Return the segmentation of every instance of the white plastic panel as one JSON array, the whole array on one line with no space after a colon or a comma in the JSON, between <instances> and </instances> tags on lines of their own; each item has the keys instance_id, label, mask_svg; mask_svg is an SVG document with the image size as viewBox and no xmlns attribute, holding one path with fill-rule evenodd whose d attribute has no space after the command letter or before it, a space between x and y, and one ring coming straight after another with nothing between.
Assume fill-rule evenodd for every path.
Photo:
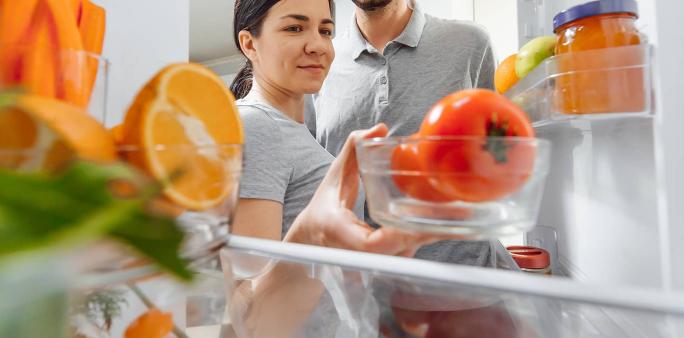
<instances>
[{"instance_id":1,"label":"white plastic panel","mask_svg":"<svg viewBox=\"0 0 684 338\"><path fill-rule=\"evenodd\" d=\"M572 277L596 282L661 287L661 275L655 173L655 160L653 150L653 119L648 117L623 117L618 119L592 120L579 119L545 125L537 128L538 136L553 141L552 165L540 213L539 224L555 227L558 232L560 263L565 272Z\"/></svg>"},{"instance_id":2,"label":"white plastic panel","mask_svg":"<svg viewBox=\"0 0 684 338\"><path fill-rule=\"evenodd\" d=\"M506 93L530 115L539 137L550 140L553 144L551 168L543 198L538 224L554 228L558 237L559 268L562 273L576 279L604 283L662 287L663 277L658 211L654 135L654 120L652 112L651 59L651 46L640 45L560 55L547 60ZM577 107L585 114L570 114L569 106ZM530 237L536 238L534 231Z\"/></svg>"},{"instance_id":3,"label":"white plastic panel","mask_svg":"<svg viewBox=\"0 0 684 338\"><path fill-rule=\"evenodd\" d=\"M515 1L507 0L474 0L474 21L478 24L483 26L488 32L492 41L495 58L500 61L512 54L517 53L519 36L517 28L517 6Z\"/></svg>"},{"instance_id":4,"label":"white plastic panel","mask_svg":"<svg viewBox=\"0 0 684 338\"><path fill-rule=\"evenodd\" d=\"M97 0L107 10L107 26L103 54L110 62L106 125L112 126L121 122L128 107L141 87L159 70L170 63L188 61L189 45L189 0Z\"/></svg>"},{"instance_id":5,"label":"white plastic panel","mask_svg":"<svg viewBox=\"0 0 684 338\"><path fill-rule=\"evenodd\" d=\"M656 62L658 71L656 76L657 92L656 114L657 128L658 162L659 186L661 190L660 199L662 206L661 213L662 239L665 244L663 255L668 259L665 263L666 275L666 286L679 290L684 290L684 244L684 178L684 150L684 139L681 128L684 124L684 98L682 94L684 71L681 62L684 58L684 31L681 27L682 22L680 14L684 9L684 3L680 1L664 1L658 0L656 4L657 24L659 46L656 52Z\"/></svg>"}]
</instances>

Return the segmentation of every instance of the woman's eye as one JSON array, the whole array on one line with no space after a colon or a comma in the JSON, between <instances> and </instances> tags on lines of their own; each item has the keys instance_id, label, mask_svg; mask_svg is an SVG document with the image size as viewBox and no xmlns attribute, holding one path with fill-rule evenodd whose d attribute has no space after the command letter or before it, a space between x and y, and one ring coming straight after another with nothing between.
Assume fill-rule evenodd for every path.
<instances>
[{"instance_id":1,"label":"woman's eye","mask_svg":"<svg viewBox=\"0 0 684 338\"><path fill-rule=\"evenodd\" d=\"M333 36L333 30L329 29L321 29L320 32L322 35L329 36Z\"/></svg>"},{"instance_id":2,"label":"woman's eye","mask_svg":"<svg viewBox=\"0 0 684 338\"><path fill-rule=\"evenodd\" d=\"M285 31L290 32L302 32L303 30L301 26L290 26L285 28Z\"/></svg>"}]
</instances>

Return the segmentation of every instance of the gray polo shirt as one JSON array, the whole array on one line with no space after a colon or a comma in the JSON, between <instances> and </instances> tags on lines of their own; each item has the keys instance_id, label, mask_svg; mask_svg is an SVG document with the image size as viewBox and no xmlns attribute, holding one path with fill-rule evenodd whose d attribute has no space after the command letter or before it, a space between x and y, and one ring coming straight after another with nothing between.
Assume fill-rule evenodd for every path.
<instances>
[{"instance_id":1,"label":"gray polo shirt","mask_svg":"<svg viewBox=\"0 0 684 338\"><path fill-rule=\"evenodd\" d=\"M319 142L332 154L336 156L351 131L368 128L377 123L384 122L390 129L390 135L407 136L417 131L425 114L436 101L452 92L468 88L493 88L493 77L495 65L488 35L484 30L469 22L439 19L422 13L419 5L415 3L410 21L404 31L395 39L388 44L382 54L365 40L355 21L349 28L334 39L336 55L329 74L319 94L314 97L315 115L309 108L305 117L306 123Z\"/></svg>"},{"instance_id":2,"label":"gray polo shirt","mask_svg":"<svg viewBox=\"0 0 684 338\"><path fill-rule=\"evenodd\" d=\"M239 192L240 198L271 200L283 204L282 235L283 237L297 216L308 204L324 177L334 157L318 144L304 125L293 120L268 104L248 99L242 99L237 102L245 133L244 160ZM363 216L364 194L361 188L354 211L361 219Z\"/></svg>"},{"instance_id":3,"label":"gray polo shirt","mask_svg":"<svg viewBox=\"0 0 684 338\"><path fill-rule=\"evenodd\" d=\"M495 65L489 38L484 30L469 22L440 19L424 14L417 3L410 2L413 11L410 21L402 33L387 45L383 54L366 41L359 29L354 18L351 26L334 39L336 55L329 74L320 92L314 96L313 105L306 110L305 122L318 141L333 155L337 155L349 134L354 130L368 128L380 122L387 124L391 135L398 136L410 135L418 130L425 114L436 101L450 93L467 88L493 88L493 77ZM433 260L475 265L487 265L489 257L489 244L482 242L441 242L421 249L416 257Z\"/></svg>"}]
</instances>

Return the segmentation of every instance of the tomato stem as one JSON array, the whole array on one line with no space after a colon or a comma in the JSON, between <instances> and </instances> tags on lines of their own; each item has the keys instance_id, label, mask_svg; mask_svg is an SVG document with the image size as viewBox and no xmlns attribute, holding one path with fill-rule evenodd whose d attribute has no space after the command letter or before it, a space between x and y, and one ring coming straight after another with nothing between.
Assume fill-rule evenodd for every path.
<instances>
[{"instance_id":1,"label":"tomato stem","mask_svg":"<svg viewBox=\"0 0 684 338\"><path fill-rule=\"evenodd\" d=\"M506 163L508 160L507 155L508 149L510 146L506 144L504 138L508 133L508 120L498 121L496 113L492 118L487 121L486 130L487 139L486 143L483 147L483 149L492 155L497 163Z\"/></svg>"}]
</instances>

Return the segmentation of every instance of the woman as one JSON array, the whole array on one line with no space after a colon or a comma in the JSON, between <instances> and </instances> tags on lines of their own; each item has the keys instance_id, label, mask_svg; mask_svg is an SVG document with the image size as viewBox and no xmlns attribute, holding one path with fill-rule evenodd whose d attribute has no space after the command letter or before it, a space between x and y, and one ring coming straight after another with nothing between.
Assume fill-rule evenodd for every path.
<instances>
[{"instance_id":1,"label":"woman","mask_svg":"<svg viewBox=\"0 0 684 338\"><path fill-rule=\"evenodd\" d=\"M320 89L334 57L332 38L334 29L332 0L237 0L235 4L234 31L235 43L248 60L244 69L238 74L231 87L236 96L246 135L243 174L241 180L240 200L232 230L233 234L276 240L395 255L412 256L421 245L440 239L433 236L411 234L388 228L374 230L361 220L363 212L354 144L366 138L387 136L387 127L383 125L352 133L336 160L319 145L303 124L304 96ZM317 304L324 290L323 286L298 267L280 263L272 266L257 277L242 283L231 294L231 318L243 318L235 328L243 336L266 337L287 337L297 331ZM226 261L225 266L236 262Z\"/></svg>"},{"instance_id":2,"label":"woman","mask_svg":"<svg viewBox=\"0 0 684 338\"><path fill-rule=\"evenodd\" d=\"M332 19L333 1L309 1L238 1L235 8L234 35L236 44L249 61L235 79L231 87L236 96L246 135L244 173L241 179L239 208L233 227L233 233L270 239L280 239L284 237L296 217L310 201L334 158L317 143L303 123L304 95L319 91L334 57L332 42L334 23ZM354 210L358 215L362 215L362 202L360 198Z\"/></svg>"},{"instance_id":3,"label":"woman","mask_svg":"<svg viewBox=\"0 0 684 338\"><path fill-rule=\"evenodd\" d=\"M353 144L362 138L386 135L386 127L380 125L370 130L350 136L346 151L338 157L340 163L328 172L334 158L318 144L303 123L304 96L320 90L334 57L332 39L335 25L333 19L334 6L332 0L243 0L235 2L234 32L235 43L248 60L230 87L235 94L246 134L244 168L241 180L240 197L232 232L240 235L394 254L410 255L413 251L412 240L404 238L400 242L406 244L392 252L386 249L404 233L387 230L375 233L362 220L363 194L359 193L358 176ZM322 191L339 190L333 199L311 201L318 187ZM321 185L327 172L330 176L325 184ZM410 236L421 243L426 239Z\"/></svg>"}]
</instances>

